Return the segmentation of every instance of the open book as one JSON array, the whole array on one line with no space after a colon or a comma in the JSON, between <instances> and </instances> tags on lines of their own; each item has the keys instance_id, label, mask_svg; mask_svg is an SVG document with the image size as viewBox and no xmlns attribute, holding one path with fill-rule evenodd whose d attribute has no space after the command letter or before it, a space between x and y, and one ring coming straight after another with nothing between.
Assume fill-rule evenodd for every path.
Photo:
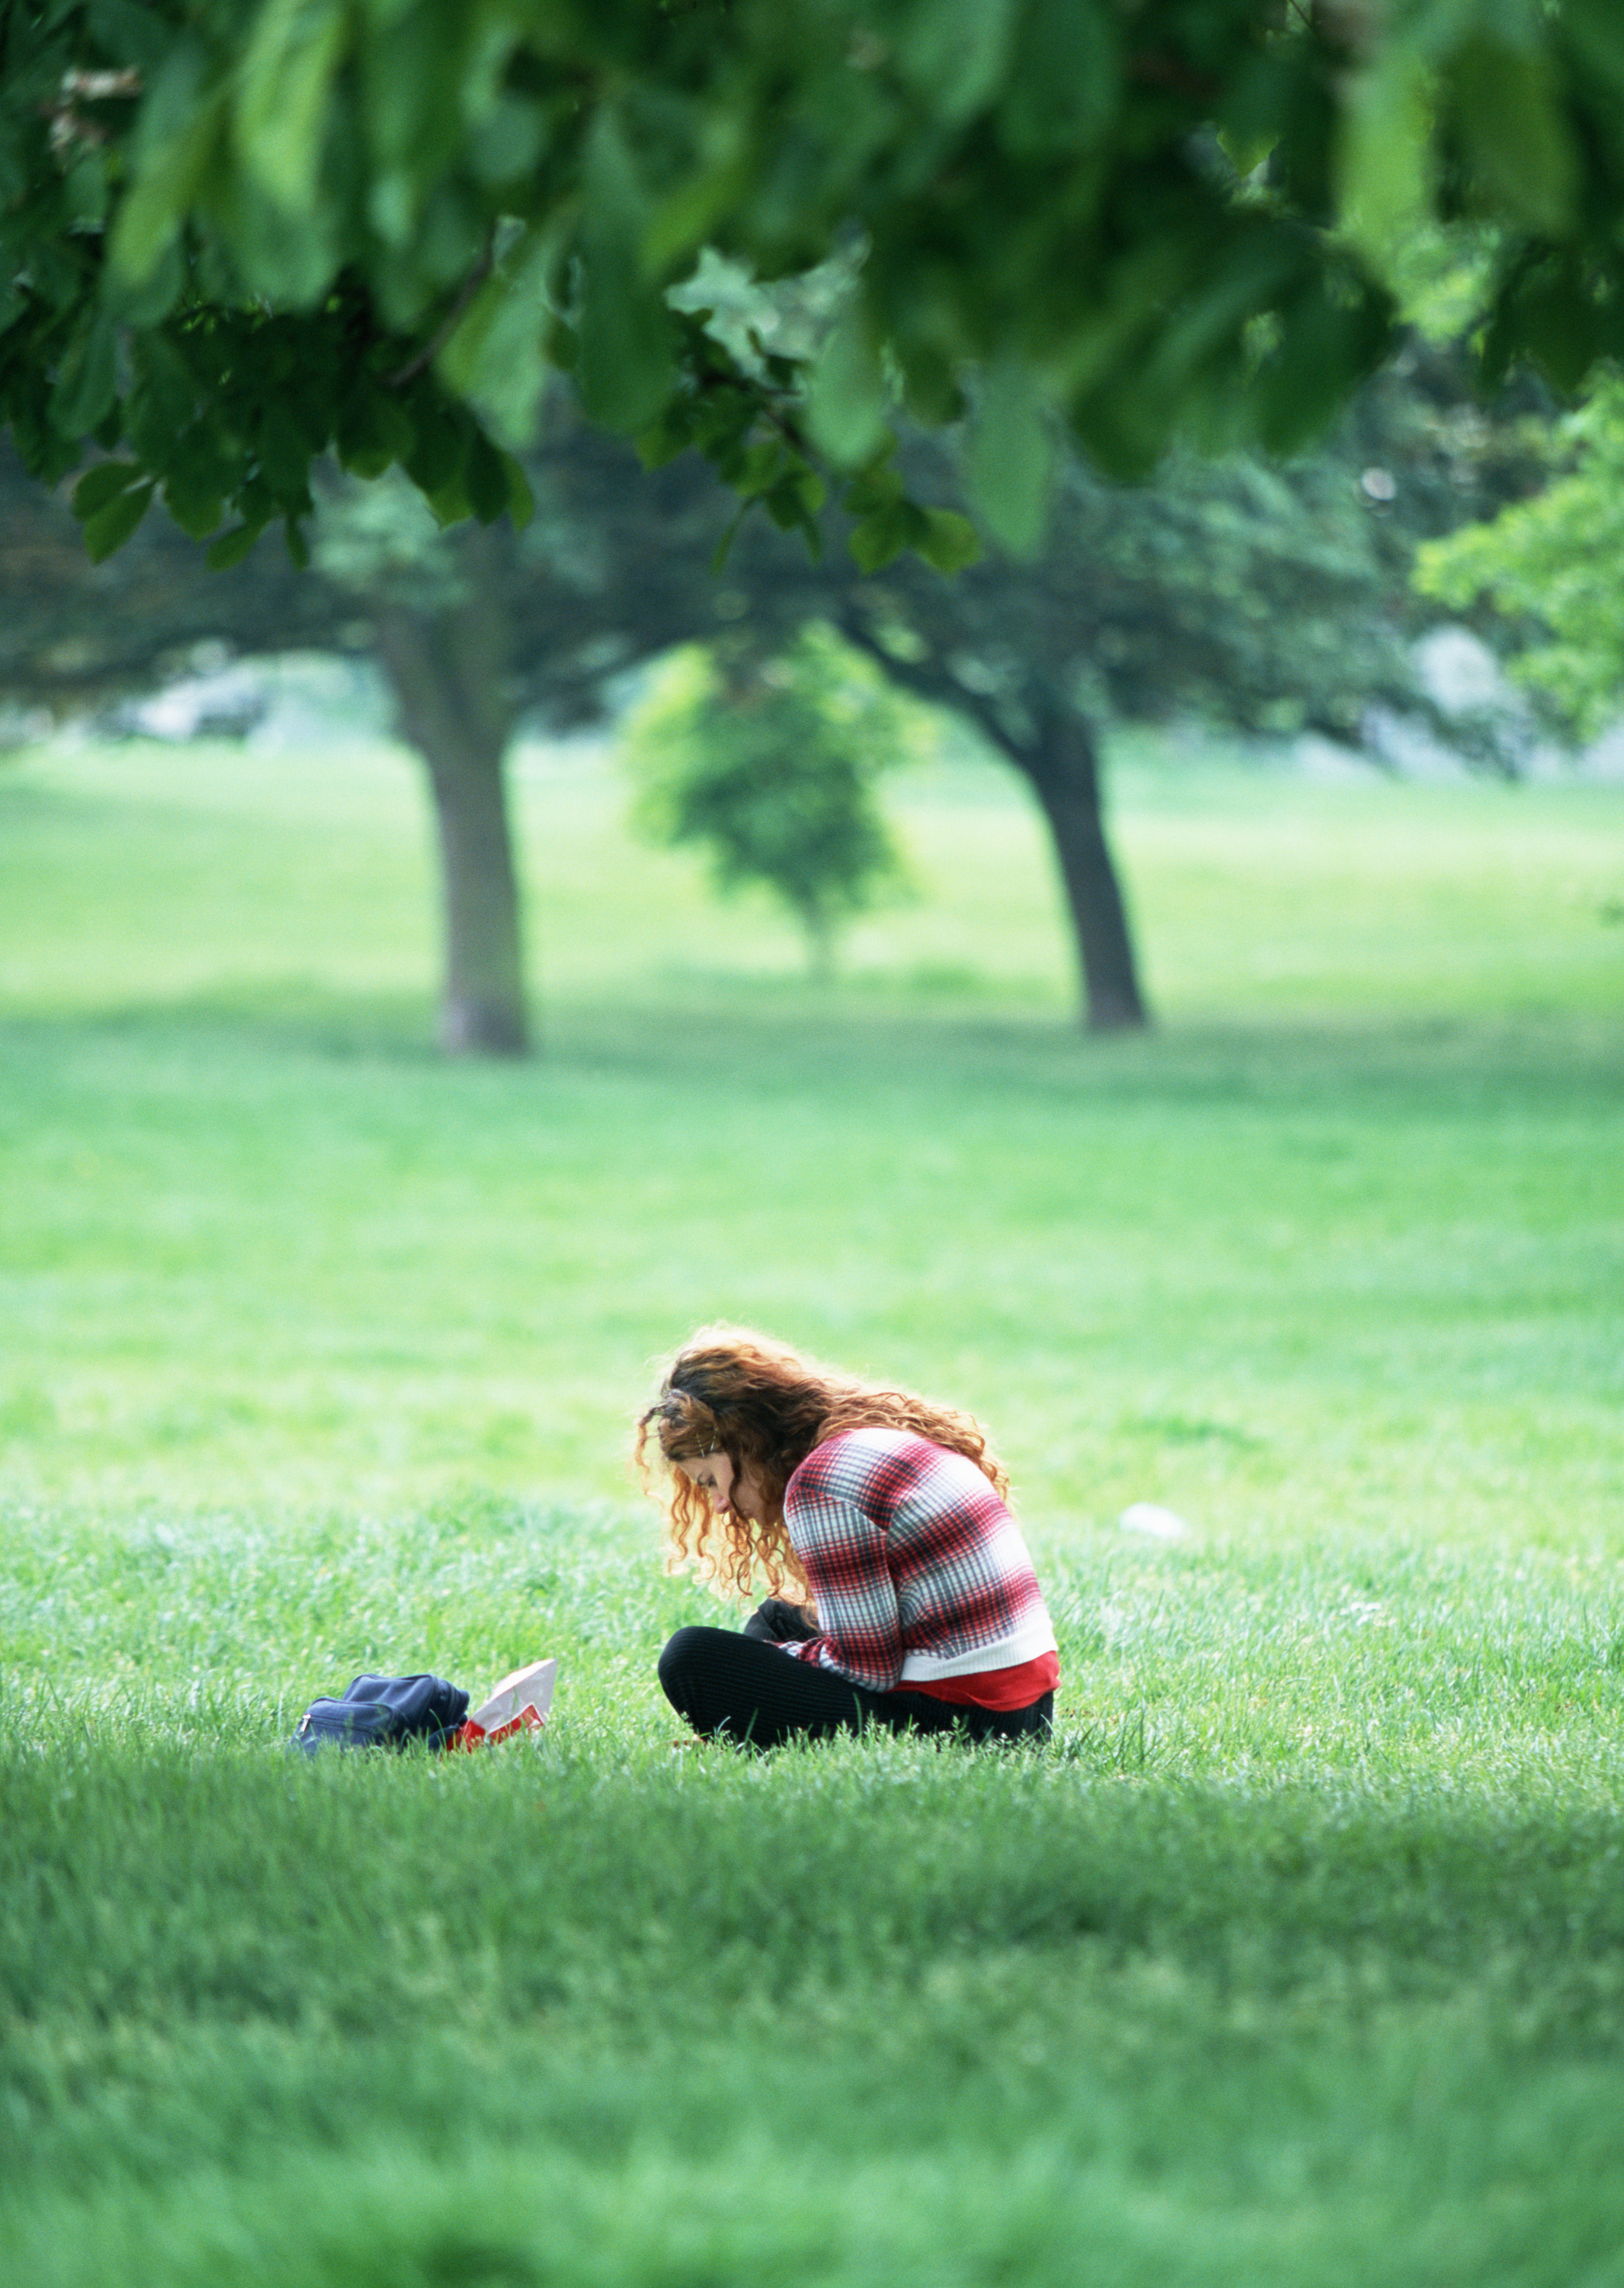
<instances>
[{"instance_id":1,"label":"open book","mask_svg":"<svg viewBox=\"0 0 1624 2288\"><path fill-rule=\"evenodd\" d=\"M557 1658L550 1658L514 1670L495 1685L482 1704L471 1710L458 1730L448 1738L447 1745L468 1750L504 1740L520 1732L539 1730L545 1721L551 1707L558 1671Z\"/></svg>"}]
</instances>

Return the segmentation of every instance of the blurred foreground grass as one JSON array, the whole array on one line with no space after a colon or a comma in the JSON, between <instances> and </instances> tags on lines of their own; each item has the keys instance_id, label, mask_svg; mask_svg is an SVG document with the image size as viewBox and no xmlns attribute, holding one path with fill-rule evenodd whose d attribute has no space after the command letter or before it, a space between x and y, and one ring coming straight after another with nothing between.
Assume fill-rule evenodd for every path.
<instances>
[{"instance_id":1,"label":"blurred foreground grass","mask_svg":"<svg viewBox=\"0 0 1624 2288\"><path fill-rule=\"evenodd\" d=\"M0 770L0 2270L58 2282L854 2284L1624 2281L1624 1584L1623 797L1618 790L1323 786L1138 764L1123 774L1118 827L1164 1027L1143 1042L1076 1040L1050 886L1032 821L995 775L964 765L907 790L918 902L859 932L841 988L807 989L789 931L751 905L718 926L687 867L627 847L603 773L538 756L521 776L550 1054L530 1068L458 1071L430 1058L432 920L416 789L396 758L83 750ZM1010 1459L1064 1641L1058 1746L1042 1760L864 1743L756 1763L672 1748L652 1662L697 1593L661 1577L621 1458L650 1355L711 1314L754 1317L815 1348L976 1405ZM435 1665L472 1685L543 1649L564 1662L546 1743L485 1759L289 1767L275 1745L306 1698L362 1668ZM1145 1543L1114 1522L1140 1497L1184 1515L1185 1540Z\"/></svg>"}]
</instances>

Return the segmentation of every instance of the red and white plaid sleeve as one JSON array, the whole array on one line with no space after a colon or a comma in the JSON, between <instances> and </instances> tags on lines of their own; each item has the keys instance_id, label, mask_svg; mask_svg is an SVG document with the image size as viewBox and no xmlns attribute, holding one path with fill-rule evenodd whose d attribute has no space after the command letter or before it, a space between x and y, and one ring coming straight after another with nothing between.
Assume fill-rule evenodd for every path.
<instances>
[{"instance_id":1,"label":"red and white plaid sleeve","mask_svg":"<svg viewBox=\"0 0 1624 2288\"><path fill-rule=\"evenodd\" d=\"M817 1465L830 1449L820 1449L796 1475L792 1544L815 1601L823 1634L781 1648L792 1656L811 1661L878 1692L893 1690L899 1681L904 1654L897 1589L888 1562L886 1525L866 1505L850 1472Z\"/></svg>"}]
</instances>

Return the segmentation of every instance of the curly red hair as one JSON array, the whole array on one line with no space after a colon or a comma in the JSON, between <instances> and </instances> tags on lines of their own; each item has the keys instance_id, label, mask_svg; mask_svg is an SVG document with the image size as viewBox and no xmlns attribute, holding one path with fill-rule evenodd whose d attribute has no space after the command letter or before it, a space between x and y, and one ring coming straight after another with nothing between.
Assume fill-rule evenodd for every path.
<instances>
[{"instance_id":1,"label":"curly red hair","mask_svg":"<svg viewBox=\"0 0 1624 2288\"><path fill-rule=\"evenodd\" d=\"M662 1375L658 1396L638 1418L633 1457L646 1485L653 1492L648 1442L653 1431L661 1458L669 1465L725 1452L737 1474L752 1473L762 1491L764 1522L712 1513L707 1496L679 1470L670 1469L668 1504L668 1561L673 1569L692 1560L721 1593L749 1598L759 1569L770 1594L805 1602L809 1593L784 1528L783 1498L789 1478L815 1447L840 1433L869 1426L905 1430L972 1460L1002 1498L1009 1495L1008 1474L973 1416L904 1390L867 1384L824 1365L757 1331L721 1323L701 1328L677 1351Z\"/></svg>"}]
</instances>

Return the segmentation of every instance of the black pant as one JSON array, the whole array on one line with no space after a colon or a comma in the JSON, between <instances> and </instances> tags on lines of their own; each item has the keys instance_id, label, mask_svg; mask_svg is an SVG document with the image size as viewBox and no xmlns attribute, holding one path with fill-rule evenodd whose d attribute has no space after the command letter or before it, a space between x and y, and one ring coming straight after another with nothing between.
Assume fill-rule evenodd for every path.
<instances>
[{"instance_id":1,"label":"black pant","mask_svg":"<svg viewBox=\"0 0 1624 2288\"><path fill-rule=\"evenodd\" d=\"M659 1680L672 1705L702 1738L722 1736L764 1750L794 1737L820 1738L877 1724L893 1731L960 1735L975 1743L990 1739L1046 1741L1052 1727L1052 1692L1020 1710L995 1711L947 1703L915 1691L875 1692L809 1663L789 1657L769 1639L704 1625L681 1628L667 1643L659 1663ZM780 1626L775 1635L796 1633Z\"/></svg>"}]
</instances>

